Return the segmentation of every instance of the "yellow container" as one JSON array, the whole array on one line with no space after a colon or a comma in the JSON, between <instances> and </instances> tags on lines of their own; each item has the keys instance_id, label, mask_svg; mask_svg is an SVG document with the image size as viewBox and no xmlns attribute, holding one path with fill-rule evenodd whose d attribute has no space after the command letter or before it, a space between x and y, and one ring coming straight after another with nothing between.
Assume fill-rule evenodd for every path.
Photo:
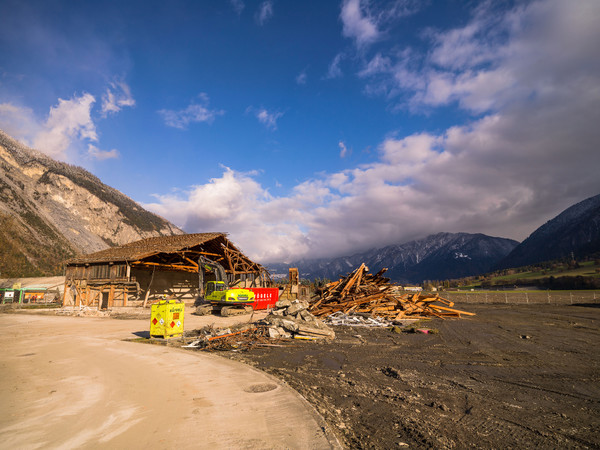
<instances>
[{"instance_id":1,"label":"yellow container","mask_svg":"<svg viewBox=\"0 0 600 450\"><path fill-rule=\"evenodd\" d=\"M158 303L152 305L151 309L150 330L150 336L161 336L164 338L179 336L183 335L184 325L184 303L173 300L163 300Z\"/></svg>"}]
</instances>

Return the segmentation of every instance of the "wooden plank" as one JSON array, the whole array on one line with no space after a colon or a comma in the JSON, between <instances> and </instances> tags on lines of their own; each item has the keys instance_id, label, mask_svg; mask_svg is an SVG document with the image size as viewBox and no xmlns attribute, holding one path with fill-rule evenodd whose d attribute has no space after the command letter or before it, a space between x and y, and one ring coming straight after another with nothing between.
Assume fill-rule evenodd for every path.
<instances>
[{"instance_id":1,"label":"wooden plank","mask_svg":"<svg viewBox=\"0 0 600 450\"><path fill-rule=\"evenodd\" d=\"M113 307L114 303L115 287L114 285L111 285L109 290L109 294L107 307L109 308Z\"/></svg>"},{"instance_id":2,"label":"wooden plank","mask_svg":"<svg viewBox=\"0 0 600 450\"><path fill-rule=\"evenodd\" d=\"M446 311L454 313L462 314L470 316L475 316L476 314L474 313L458 310L453 309L436 305L429 305L429 308L436 309L434 310Z\"/></svg>"},{"instance_id":3,"label":"wooden plank","mask_svg":"<svg viewBox=\"0 0 600 450\"><path fill-rule=\"evenodd\" d=\"M356 280L360 272L363 268L364 264L362 264L359 269L357 269L351 277L347 281L340 293L340 297L343 298L346 296L353 284Z\"/></svg>"}]
</instances>

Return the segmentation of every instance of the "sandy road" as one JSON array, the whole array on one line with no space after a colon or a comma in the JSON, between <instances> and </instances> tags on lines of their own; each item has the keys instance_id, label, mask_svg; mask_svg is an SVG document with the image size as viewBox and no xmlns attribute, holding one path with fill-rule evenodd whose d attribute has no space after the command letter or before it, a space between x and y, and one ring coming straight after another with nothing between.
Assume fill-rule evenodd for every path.
<instances>
[{"instance_id":1,"label":"sandy road","mask_svg":"<svg viewBox=\"0 0 600 450\"><path fill-rule=\"evenodd\" d=\"M298 394L275 379L248 366L211 355L187 352L183 350L121 341L147 329L147 320L119 320L8 314L2 314L0 330L0 448L328 448L332 445L322 428L323 421Z\"/></svg>"}]
</instances>

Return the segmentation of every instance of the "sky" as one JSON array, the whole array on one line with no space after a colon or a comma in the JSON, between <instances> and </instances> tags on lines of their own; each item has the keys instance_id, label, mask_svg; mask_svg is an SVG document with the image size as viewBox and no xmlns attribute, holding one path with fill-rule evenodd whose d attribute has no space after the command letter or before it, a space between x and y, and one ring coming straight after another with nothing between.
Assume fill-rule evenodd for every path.
<instances>
[{"instance_id":1,"label":"sky","mask_svg":"<svg viewBox=\"0 0 600 450\"><path fill-rule=\"evenodd\" d=\"M287 0L137 1L0 0L0 128L18 140L56 159L86 168L101 180L188 232L225 232L249 256L264 263L310 257L336 257L426 237L437 232L471 232L521 240L570 205L600 193L600 0L480 1L393 0L293 1Z\"/></svg>"}]
</instances>

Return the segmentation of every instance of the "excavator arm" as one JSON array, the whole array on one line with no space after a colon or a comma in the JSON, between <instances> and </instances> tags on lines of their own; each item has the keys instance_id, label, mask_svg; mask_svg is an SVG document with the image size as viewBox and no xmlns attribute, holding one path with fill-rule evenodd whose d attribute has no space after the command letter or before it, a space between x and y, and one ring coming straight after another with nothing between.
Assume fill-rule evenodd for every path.
<instances>
[{"instance_id":1,"label":"excavator arm","mask_svg":"<svg viewBox=\"0 0 600 450\"><path fill-rule=\"evenodd\" d=\"M203 301L205 294L204 271L214 272L216 276L216 281L222 281L225 285L225 289L228 289L229 287L227 276L225 270L223 266L217 262L213 261L206 257L200 254L198 262L199 288L199 296Z\"/></svg>"}]
</instances>

